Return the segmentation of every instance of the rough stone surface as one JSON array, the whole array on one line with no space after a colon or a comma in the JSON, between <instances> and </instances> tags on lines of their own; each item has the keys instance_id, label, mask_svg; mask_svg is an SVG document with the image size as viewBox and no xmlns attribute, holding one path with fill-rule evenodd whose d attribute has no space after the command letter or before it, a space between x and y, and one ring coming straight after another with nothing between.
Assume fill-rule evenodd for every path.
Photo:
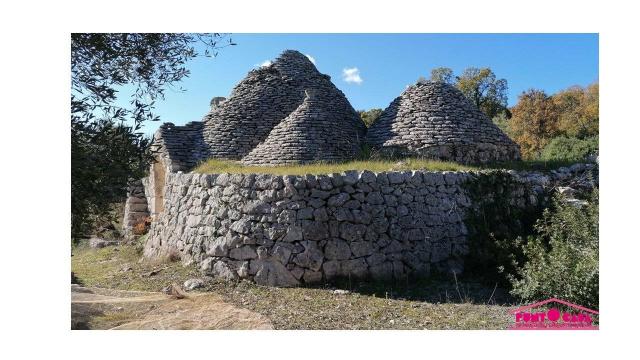
<instances>
[{"instance_id":1,"label":"rough stone surface","mask_svg":"<svg viewBox=\"0 0 640 360\"><path fill-rule=\"evenodd\" d=\"M362 122L346 99L329 81L325 79L326 85L304 89L305 98L298 108L273 128L267 138L242 159L242 163L248 165L275 165L295 163L309 163L321 160L337 162L352 159L359 153L360 145L364 138L364 128Z\"/></svg>"},{"instance_id":2,"label":"rough stone surface","mask_svg":"<svg viewBox=\"0 0 640 360\"><path fill-rule=\"evenodd\" d=\"M179 251L182 262L199 264L204 274L228 280L247 278L264 285L287 286L319 282L339 277L385 279L402 279L409 275L428 275L432 269L461 272L463 258L468 252L468 227L464 220L478 207L471 200L467 185L480 176L478 172L414 172L355 173L335 174L330 177L255 175L238 176L227 174L211 175L172 173L167 175L164 211L153 220L144 253L148 257L160 256L170 251ZM564 171L549 175L538 173L482 171L482 176L495 174L496 181L507 176L511 177L508 195L513 206L521 207L536 206L564 175ZM495 194L505 194L504 186L496 182L495 189L487 192L485 201L491 201ZM294 197L285 193L286 184L305 184ZM319 192L329 192L326 202L318 197Z\"/></svg>"},{"instance_id":3,"label":"rough stone surface","mask_svg":"<svg viewBox=\"0 0 640 360\"><path fill-rule=\"evenodd\" d=\"M143 221L150 216L148 203L143 180L130 181L127 191L127 199L125 203L123 226L123 231L125 239L130 239L134 237L133 229L135 225Z\"/></svg>"},{"instance_id":4,"label":"rough stone surface","mask_svg":"<svg viewBox=\"0 0 640 360\"><path fill-rule=\"evenodd\" d=\"M272 165L287 163L300 163L322 160L335 161L349 159L357 155L361 143L364 139L366 130L364 124L341 91L334 86L327 75L320 74L311 61L305 55L288 49L269 65L251 71L233 90L229 98L204 117L203 137L210 157L242 160L246 164Z\"/></svg>"},{"instance_id":5,"label":"rough stone surface","mask_svg":"<svg viewBox=\"0 0 640 360\"><path fill-rule=\"evenodd\" d=\"M366 136L366 127L343 93L332 83L329 76L320 73L306 56L297 51L286 50L268 66L261 67L250 71L246 77L235 86L228 99L216 97L212 100L211 109L200 122L191 122L179 127L171 123L163 123L155 134L152 150L156 155L156 161L161 162L168 172L188 171L205 159L214 158L241 160L247 164L272 165L291 163L305 163L319 160L330 161L340 161L355 158Z\"/></svg>"},{"instance_id":6,"label":"rough stone surface","mask_svg":"<svg viewBox=\"0 0 640 360\"><path fill-rule=\"evenodd\" d=\"M483 163L495 161L520 160L519 147L459 91L453 86L445 83L424 81L409 87L386 108L382 114L368 130L367 141L372 147L386 153L397 155L417 155L434 159L454 161L462 163Z\"/></svg>"},{"instance_id":7,"label":"rough stone surface","mask_svg":"<svg viewBox=\"0 0 640 360\"><path fill-rule=\"evenodd\" d=\"M91 237L93 238L90 238L88 243L91 248L103 248L109 246L114 246L118 244L118 241L108 240L96 237Z\"/></svg>"},{"instance_id":8,"label":"rough stone surface","mask_svg":"<svg viewBox=\"0 0 640 360\"><path fill-rule=\"evenodd\" d=\"M195 289L204 287L205 283L203 279L197 278L191 278L193 279L189 279L184 282L183 287L185 290L190 291Z\"/></svg>"}]
</instances>

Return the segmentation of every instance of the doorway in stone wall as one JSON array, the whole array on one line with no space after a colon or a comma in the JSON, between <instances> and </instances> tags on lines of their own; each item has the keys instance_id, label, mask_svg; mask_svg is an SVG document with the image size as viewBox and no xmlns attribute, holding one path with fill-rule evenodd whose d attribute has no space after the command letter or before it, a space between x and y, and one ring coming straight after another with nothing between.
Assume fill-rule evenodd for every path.
<instances>
[{"instance_id":1,"label":"doorway in stone wall","mask_svg":"<svg viewBox=\"0 0 640 360\"><path fill-rule=\"evenodd\" d=\"M164 198L165 184L166 168L161 160L155 162L152 167L153 179L154 196L154 200L153 213L157 214L161 213L164 209Z\"/></svg>"}]
</instances>

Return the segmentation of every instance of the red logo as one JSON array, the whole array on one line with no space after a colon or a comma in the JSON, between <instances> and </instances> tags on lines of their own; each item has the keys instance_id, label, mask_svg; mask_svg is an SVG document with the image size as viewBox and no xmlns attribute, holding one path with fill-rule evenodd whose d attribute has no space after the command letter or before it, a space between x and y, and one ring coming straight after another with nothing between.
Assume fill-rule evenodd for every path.
<instances>
[{"instance_id":1,"label":"red logo","mask_svg":"<svg viewBox=\"0 0 640 360\"><path fill-rule=\"evenodd\" d=\"M516 330L597 330L598 326L593 324L598 321L599 312L588 308L555 298L551 298L546 300L521 307L510 312L514 315L515 324L509 329ZM553 306L552 302L562 306ZM560 307L565 310L559 310Z\"/></svg>"}]
</instances>

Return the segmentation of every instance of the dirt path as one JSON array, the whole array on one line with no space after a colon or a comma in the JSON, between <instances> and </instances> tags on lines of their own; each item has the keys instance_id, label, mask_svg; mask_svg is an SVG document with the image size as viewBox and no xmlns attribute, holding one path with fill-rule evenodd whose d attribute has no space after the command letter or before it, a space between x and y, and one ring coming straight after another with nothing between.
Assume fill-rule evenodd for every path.
<instances>
[{"instance_id":1,"label":"dirt path","mask_svg":"<svg viewBox=\"0 0 640 360\"><path fill-rule=\"evenodd\" d=\"M514 322L510 311L514 305L506 292L490 284L450 279L424 279L398 283L359 283L325 284L317 287L279 288L260 286L247 281L225 282L204 278L194 266L184 266L179 262L158 263L142 261L137 247L124 245L99 249L75 248L72 258L72 270L84 288L77 287L72 297L72 328L109 329L115 328L196 329L250 329L254 328L299 329L506 329ZM188 293L190 300L176 300L158 291L170 284L182 284L191 278L201 278L205 283L203 287Z\"/></svg>"},{"instance_id":2,"label":"dirt path","mask_svg":"<svg viewBox=\"0 0 640 360\"><path fill-rule=\"evenodd\" d=\"M204 293L192 294L183 299L176 299L163 293L153 292L129 291L95 288L89 288L72 285L71 291L72 329L227 329L274 329L268 318L248 310L239 308L225 302L217 295Z\"/></svg>"}]
</instances>

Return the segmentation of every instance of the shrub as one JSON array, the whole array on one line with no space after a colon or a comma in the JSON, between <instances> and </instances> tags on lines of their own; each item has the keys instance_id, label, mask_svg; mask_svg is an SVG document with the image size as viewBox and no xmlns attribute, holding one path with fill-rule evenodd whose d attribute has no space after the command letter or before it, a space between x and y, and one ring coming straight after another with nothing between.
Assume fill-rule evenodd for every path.
<instances>
[{"instance_id":1,"label":"shrub","mask_svg":"<svg viewBox=\"0 0 640 360\"><path fill-rule=\"evenodd\" d=\"M371 126L381 115L383 111L382 109L378 108L373 108L375 109L366 110L362 110L358 111L359 114L362 120L365 124L367 128Z\"/></svg>"},{"instance_id":2,"label":"shrub","mask_svg":"<svg viewBox=\"0 0 640 360\"><path fill-rule=\"evenodd\" d=\"M542 214L543 202L535 206L519 207L512 204L514 193L518 193L523 187L510 175L504 170L478 173L476 178L464 185L470 197L471 201L476 207L475 211L470 212L465 222L469 232L469 252L464 260L465 266L465 273L472 276L480 276L484 281L494 283L506 287L510 286L508 275L514 273L524 258L522 250L522 240L535 233L534 226Z\"/></svg>"},{"instance_id":3,"label":"shrub","mask_svg":"<svg viewBox=\"0 0 640 360\"><path fill-rule=\"evenodd\" d=\"M592 137L583 139L562 137L553 138L548 145L546 145L541 154L541 160L548 161L583 161L587 156L597 152L599 144L598 143L598 137Z\"/></svg>"},{"instance_id":4,"label":"shrub","mask_svg":"<svg viewBox=\"0 0 640 360\"><path fill-rule=\"evenodd\" d=\"M511 276L513 288L512 293L527 301L533 301L554 297L597 309L599 304L599 270L598 191L595 189L588 204L581 207L564 203L560 197L555 199L552 209L546 209L535 227L537 235L531 236L523 247L525 262L517 271L517 277Z\"/></svg>"}]
</instances>

